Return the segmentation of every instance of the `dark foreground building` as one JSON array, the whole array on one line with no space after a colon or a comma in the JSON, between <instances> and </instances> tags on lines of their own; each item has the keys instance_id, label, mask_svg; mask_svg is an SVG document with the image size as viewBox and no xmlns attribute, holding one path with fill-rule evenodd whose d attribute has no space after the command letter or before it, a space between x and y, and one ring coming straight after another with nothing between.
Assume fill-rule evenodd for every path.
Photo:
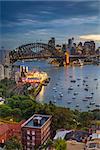
<instances>
[{"instance_id":1,"label":"dark foreground building","mask_svg":"<svg viewBox=\"0 0 100 150\"><path fill-rule=\"evenodd\" d=\"M34 147L39 146L40 146L46 142L47 140L51 138L51 116L47 115L43 115L35 114L30 118L24 123L23 123L21 127L22 139L23 150L34 150Z\"/></svg>"}]
</instances>

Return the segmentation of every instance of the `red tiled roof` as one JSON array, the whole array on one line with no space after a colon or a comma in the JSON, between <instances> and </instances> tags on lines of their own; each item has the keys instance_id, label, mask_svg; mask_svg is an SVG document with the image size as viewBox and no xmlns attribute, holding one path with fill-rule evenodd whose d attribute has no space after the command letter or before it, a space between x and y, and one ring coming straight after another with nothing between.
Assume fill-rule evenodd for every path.
<instances>
[{"instance_id":1,"label":"red tiled roof","mask_svg":"<svg viewBox=\"0 0 100 150\"><path fill-rule=\"evenodd\" d=\"M23 122L24 124L25 120L20 121L22 122L16 123L4 123L0 124L0 136L7 132L9 130L15 130L13 131L17 130L15 131L20 130L21 130L21 126Z\"/></svg>"},{"instance_id":2,"label":"red tiled roof","mask_svg":"<svg viewBox=\"0 0 100 150\"><path fill-rule=\"evenodd\" d=\"M8 124L0 124L0 136L7 132L9 129L9 128Z\"/></svg>"}]
</instances>

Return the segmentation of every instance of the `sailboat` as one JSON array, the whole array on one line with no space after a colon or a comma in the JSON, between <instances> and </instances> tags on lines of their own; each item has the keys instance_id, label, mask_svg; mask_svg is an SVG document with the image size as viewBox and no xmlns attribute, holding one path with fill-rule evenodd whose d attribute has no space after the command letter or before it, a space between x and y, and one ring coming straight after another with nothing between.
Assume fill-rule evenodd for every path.
<instances>
[{"instance_id":1,"label":"sailboat","mask_svg":"<svg viewBox=\"0 0 100 150\"><path fill-rule=\"evenodd\" d=\"M79 61L80 66L83 66L84 65L81 59L78 59Z\"/></svg>"}]
</instances>

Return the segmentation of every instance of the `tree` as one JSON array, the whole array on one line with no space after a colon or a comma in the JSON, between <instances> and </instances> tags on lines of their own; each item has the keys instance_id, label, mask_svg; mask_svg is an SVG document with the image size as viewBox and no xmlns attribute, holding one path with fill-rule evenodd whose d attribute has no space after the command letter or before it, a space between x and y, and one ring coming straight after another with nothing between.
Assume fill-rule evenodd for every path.
<instances>
[{"instance_id":1,"label":"tree","mask_svg":"<svg viewBox=\"0 0 100 150\"><path fill-rule=\"evenodd\" d=\"M2 96L6 98L9 97L14 94L12 90L13 90L13 88L15 85L15 81L14 80L10 80L6 78L0 81L0 89L3 89L1 90L0 91L1 91L0 94Z\"/></svg>"},{"instance_id":2,"label":"tree","mask_svg":"<svg viewBox=\"0 0 100 150\"><path fill-rule=\"evenodd\" d=\"M29 99L27 100L25 100L21 102L21 104L20 108L23 110L24 110L32 106L33 105L33 101Z\"/></svg>"},{"instance_id":3,"label":"tree","mask_svg":"<svg viewBox=\"0 0 100 150\"><path fill-rule=\"evenodd\" d=\"M50 150L53 148L53 141L51 139L47 139L49 140L41 146L41 149L46 150L47 150L48 147Z\"/></svg>"},{"instance_id":4,"label":"tree","mask_svg":"<svg viewBox=\"0 0 100 150\"><path fill-rule=\"evenodd\" d=\"M20 140L15 137L12 137L10 140L5 143L5 145L4 150L22 150L22 146L20 141L18 141Z\"/></svg>"},{"instance_id":5,"label":"tree","mask_svg":"<svg viewBox=\"0 0 100 150\"><path fill-rule=\"evenodd\" d=\"M96 120L94 119L99 120L100 120L100 109L97 109L92 111L93 115L93 119Z\"/></svg>"},{"instance_id":6,"label":"tree","mask_svg":"<svg viewBox=\"0 0 100 150\"><path fill-rule=\"evenodd\" d=\"M74 115L72 111L66 108L56 107L53 111L53 119L52 124L53 126L53 130L55 130L63 128L67 129L71 129L73 124Z\"/></svg>"},{"instance_id":7,"label":"tree","mask_svg":"<svg viewBox=\"0 0 100 150\"><path fill-rule=\"evenodd\" d=\"M67 145L65 140L61 139L57 139L54 143L54 148L57 150L66 150L67 149Z\"/></svg>"},{"instance_id":8,"label":"tree","mask_svg":"<svg viewBox=\"0 0 100 150\"><path fill-rule=\"evenodd\" d=\"M0 106L0 117L4 118L3 117L11 116L12 109L7 105L5 104L1 105Z\"/></svg>"},{"instance_id":9,"label":"tree","mask_svg":"<svg viewBox=\"0 0 100 150\"><path fill-rule=\"evenodd\" d=\"M93 114L90 112L81 112L79 118L79 120L81 127L87 127L91 126L91 123L93 119Z\"/></svg>"},{"instance_id":10,"label":"tree","mask_svg":"<svg viewBox=\"0 0 100 150\"><path fill-rule=\"evenodd\" d=\"M21 121L21 114L22 116L21 111L19 108L15 108L11 110L13 111L11 113L14 119L19 121L20 119Z\"/></svg>"}]
</instances>

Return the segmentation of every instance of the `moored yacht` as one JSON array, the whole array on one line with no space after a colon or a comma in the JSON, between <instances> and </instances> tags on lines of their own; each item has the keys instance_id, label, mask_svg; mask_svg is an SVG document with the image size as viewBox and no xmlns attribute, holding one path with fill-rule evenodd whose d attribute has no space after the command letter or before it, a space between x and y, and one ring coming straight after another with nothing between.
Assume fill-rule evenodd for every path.
<instances>
[{"instance_id":1,"label":"moored yacht","mask_svg":"<svg viewBox=\"0 0 100 150\"><path fill-rule=\"evenodd\" d=\"M78 95L78 92L74 92L74 95Z\"/></svg>"},{"instance_id":2,"label":"moored yacht","mask_svg":"<svg viewBox=\"0 0 100 150\"><path fill-rule=\"evenodd\" d=\"M90 96L86 96L86 99L92 99L94 97Z\"/></svg>"},{"instance_id":3,"label":"moored yacht","mask_svg":"<svg viewBox=\"0 0 100 150\"><path fill-rule=\"evenodd\" d=\"M95 103L93 100L91 103L90 101L90 105L94 105Z\"/></svg>"},{"instance_id":4,"label":"moored yacht","mask_svg":"<svg viewBox=\"0 0 100 150\"><path fill-rule=\"evenodd\" d=\"M73 102L71 101L66 102L69 104L70 104Z\"/></svg>"},{"instance_id":5,"label":"moored yacht","mask_svg":"<svg viewBox=\"0 0 100 150\"><path fill-rule=\"evenodd\" d=\"M73 90L73 87L72 86L67 89L69 90Z\"/></svg>"}]
</instances>

